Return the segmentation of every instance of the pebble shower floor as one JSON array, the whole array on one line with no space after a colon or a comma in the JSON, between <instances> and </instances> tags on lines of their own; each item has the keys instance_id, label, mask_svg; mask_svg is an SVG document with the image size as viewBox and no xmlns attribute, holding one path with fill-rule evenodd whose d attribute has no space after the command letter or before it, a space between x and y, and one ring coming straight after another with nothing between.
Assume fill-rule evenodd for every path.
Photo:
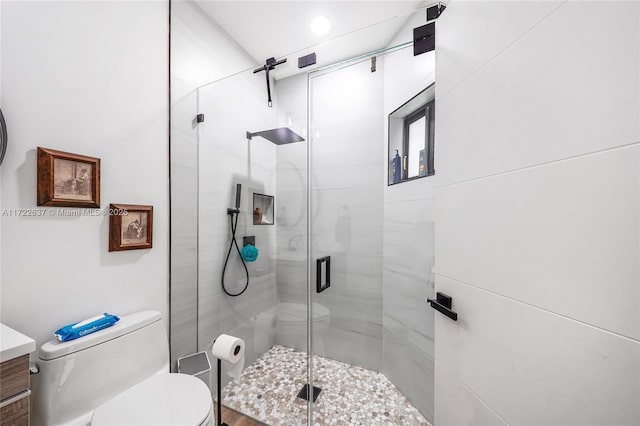
<instances>
[{"instance_id":1,"label":"pebble shower floor","mask_svg":"<svg viewBox=\"0 0 640 426\"><path fill-rule=\"evenodd\" d=\"M314 405L314 426L345 425L362 426L383 425L387 426L410 425L430 426L429 422L411 404L383 374L322 357L314 355L314 386L320 387L322 391ZM305 425L307 420L307 402L296 397L307 377L306 369L307 353L283 346L276 345L245 369L240 378L229 383L223 390L223 402L226 406L273 426L298 426Z\"/></svg>"}]
</instances>

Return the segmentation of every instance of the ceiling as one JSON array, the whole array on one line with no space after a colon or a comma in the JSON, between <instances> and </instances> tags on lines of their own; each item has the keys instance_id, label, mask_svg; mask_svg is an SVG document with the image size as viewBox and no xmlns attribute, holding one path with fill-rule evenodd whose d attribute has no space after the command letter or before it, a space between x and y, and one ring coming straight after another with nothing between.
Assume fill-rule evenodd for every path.
<instances>
[{"instance_id":1,"label":"ceiling","mask_svg":"<svg viewBox=\"0 0 640 426\"><path fill-rule=\"evenodd\" d=\"M283 58L288 56L288 62L276 69L275 78L281 78L297 73L297 57L312 52L317 54L318 66L332 63L386 47L408 19L409 14L419 8L435 2L422 0L368 1L226 1L196 0L197 4L252 57L258 64L262 64L269 57ZM310 29L310 23L313 18L320 15L328 18L331 24L330 32L322 36L315 35Z\"/></svg>"}]
</instances>

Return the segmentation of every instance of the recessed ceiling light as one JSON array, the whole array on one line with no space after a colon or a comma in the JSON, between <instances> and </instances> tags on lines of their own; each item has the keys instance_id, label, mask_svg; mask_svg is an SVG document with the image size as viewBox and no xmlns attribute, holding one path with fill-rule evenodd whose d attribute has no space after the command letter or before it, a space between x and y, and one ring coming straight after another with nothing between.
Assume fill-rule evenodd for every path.
<instances>
[{"instance_id":1,"label":"recessed ceiling light","mask_svg":"<svg viewBox=\"0 0 640 426\"><path fill-rule=\"evenodd\" d=\"M311 21L310 26L312 32L318 35L323 35L327 33L330 29L331 25L329 21L326 17L322 16L317 16Z\"/></svg>"}]
</instances>

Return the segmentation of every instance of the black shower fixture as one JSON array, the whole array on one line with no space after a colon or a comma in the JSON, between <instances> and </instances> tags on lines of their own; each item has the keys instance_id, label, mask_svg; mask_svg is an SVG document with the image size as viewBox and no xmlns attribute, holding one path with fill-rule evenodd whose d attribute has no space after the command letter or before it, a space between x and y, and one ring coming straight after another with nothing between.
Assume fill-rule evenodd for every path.
<instances>
[{"instance_id":1,"label":"black shower fixture","mask_svg":"<svg viewBox=\"0 0 640 426\"><path fill-rule=\"evenodd\" d=\"M304 141L305 139L287 127L282 127L284 128L279 128L266 130L252 133L247 131L246 134L247 139L250 140L255 136L259 136L264 138L277 145L280 145Z\"/></svg>"},{"instance_id":2,"label":"black shower fixture","mask_svg":"<svg viewBox=\"0 0 640 426\"><path fill-rule=\"evenodd\" d=\"M236 238L237 227L240 214L241 188L241 184L237 183L236 188L235 207L227 208L227 214L230 219L230 224L231 238L229 247L224 264L221 279L222 290L229 296L234 297L242 295L248 288L250 280L249 272L244 258L243 257ZM236 293L232 293L226 288L225 281L225 276L231 253L235 245L236 250L245 271L246 281L242 290Z\"/></svg>"},{"instance_id":3,"label":"black shower fixture","mask_svg":"<svg viewBox=\"0 0 640 426\"><path fill-rule=\"evenodd\" d=\"M436 19L443 13L446 8L446 4L439 3L437 4L427 8L426 16L428 22Z\"/></svg>"},{"instance_id":4,"label":"black shower fixture","mask_svg":"<svg viewBox=\"0 0 640 426\"><path fill-rule=\"evenodd\" d=\"M427 24L413 29L414 52L414 56L435 50L435 40L436 30L434 21L443 13L447 6L441 3L437 3L437 4L427 8L426 15Z\"/></svg>"},{"instance_id":5,"label":"black shower fixture","mask_svg":"<svg viewBox=\"0 0 640 426\"><path fill-rule=\"evenodd\" d=\"M268 106L272 108L272 101L270 87L270 83L269 72L274 69L278 65L285 63L287 60L287 58L276 61L274 57L266 59L264 66L258 68L253 71L254 74L265 70L268 98Z\"/></svg>"}]
</instances>

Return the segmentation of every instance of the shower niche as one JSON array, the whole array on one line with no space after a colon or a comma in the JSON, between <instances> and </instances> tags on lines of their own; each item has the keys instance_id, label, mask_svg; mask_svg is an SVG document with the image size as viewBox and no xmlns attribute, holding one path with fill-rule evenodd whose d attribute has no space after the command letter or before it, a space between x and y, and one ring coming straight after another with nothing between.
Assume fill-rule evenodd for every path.
<instances>
[{"instance_id":1,"label":"shower niche","mask_svg":"<svg viewBox=\"0 0 640 426\"><path fill-rule=\"evenodd\" d=\"M435 118L435 83L432 83L389 114L388 119L388 185L392 185L423 177L435 175L434 162Z\"/></svg>"},{"instance_id":2,"label":"shower niche","mask_svg":"<svg viewBox=\"0 0 640 426\"><path fill-rule=\"evenodd\" d=\"M274 225L274 196L256 193L253 193L253 225Z\"/></svg>"}]
</instances>

